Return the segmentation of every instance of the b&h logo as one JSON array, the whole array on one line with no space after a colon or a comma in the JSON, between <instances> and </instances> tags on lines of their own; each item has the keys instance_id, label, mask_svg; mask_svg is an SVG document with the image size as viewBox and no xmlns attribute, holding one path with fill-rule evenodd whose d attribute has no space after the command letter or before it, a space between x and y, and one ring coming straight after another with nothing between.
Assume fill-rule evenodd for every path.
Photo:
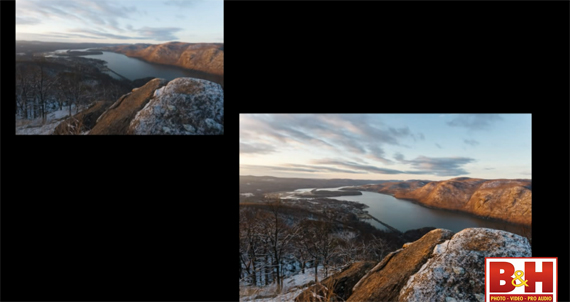
<instances>
[{"instance_id":1,"label":"b&h logo","mask_svg":"<svg viewBox=\"0 0 570 302\"><path fill-rule=\"evenodd\" d=\"M485 257L485 302L502 301L557 301L557 258L536 258L532 257L516 258L505 258Z\"/></svg>"}]
</instances>

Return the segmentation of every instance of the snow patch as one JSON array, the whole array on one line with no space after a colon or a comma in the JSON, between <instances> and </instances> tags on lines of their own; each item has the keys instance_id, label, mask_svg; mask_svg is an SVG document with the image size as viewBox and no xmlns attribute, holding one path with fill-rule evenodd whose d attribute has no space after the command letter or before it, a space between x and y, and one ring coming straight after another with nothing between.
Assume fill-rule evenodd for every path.
<instances>
[{"instance_id":1,"label":"snow patch","mask_svg":"<svg viewBox=\"0 0 570 302\"><path fill-rule=\"evenodd\" d=\"M164 88L167 86L164 86L156 90L155 91L153 96L156 97L160 96L164 90Z\"/></svg>"}]
</instances>

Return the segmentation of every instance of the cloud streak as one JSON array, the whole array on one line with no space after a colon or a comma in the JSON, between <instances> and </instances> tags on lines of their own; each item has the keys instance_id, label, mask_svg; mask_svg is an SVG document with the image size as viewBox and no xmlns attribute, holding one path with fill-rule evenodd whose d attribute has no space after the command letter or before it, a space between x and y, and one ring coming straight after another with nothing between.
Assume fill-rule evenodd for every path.
<instances>
[{"instance_id":1,"label":"cloud streak","mask_svg":"<svg viewBox=\"0 0 570 302\"><path fill-rule=\"evenodd\" d=\"M339 154L350 153L386 164L394 163L385 156L384 145L405 146L403 140L409 139L416 140L425 140L423 133L414 133L407 127L388 127L375 120L370 119L368 115L336 114L324 114L320 115L300 114L295 115L281 114L274 115L241 115L240 120L240 131L246 133L255 133L257 137L272 140L276 143L296 143L300 145L323 147L329 150L333 150Z\"/></svg>"},{"instance_id":2,"label":"cloud streak","mask_svg":"<svg viewBox=\"0 0 570 302\"><path fill-rule=\"evenodd\" d=\"M71 20L81 24L90 24L90 28L74 28L59 32L48 33L63 38L67 35L74 37L79 37L95 39L145 40L166 41L178 40L177 33L184 29L177 27L151 27L147 26L136 29L132 25L120 26L121 21L125 22L143 13L134 6L125 6L118 2L106 0L76 0L72 1L60 0L17 0L16 5L16 25L41 25L44 20L53 22L55 20L67 21ZM191 3L191 1L169 1L176 5L187 6L186 2ZM81 36L72 33L89 34ZM126 35L125 33L133 33L136 35Z\"/></svg>"},{"instance_id":3,"label":"cloud streak","mask_svg":"<svg viewBox=\"0 0 570 302\"><path fill-rule=\"evenodd\" d=\"M269 145L265 144L257 143L259 144L254 144L240 143L240 154L266 154L273 153L277 150L275 148Z\"/></svg>"},{"instance_id":4,"label":"cloud streak","mask_svg":"<svg viewBox=\"0 0 570 302\"><path fill-rule=\"evenodd\" d=\"M475 146L479 145L479 142L475 140L471 139L464 139L464 143L469 144L467 145Z\"/></svg>"},{"instance_id":5,"label":"cloud streak","mask_svg":"<svg viewBox=\"0 0 570 302\"><path fill-rule=\"evenodd\" d=\"M500 115L496 114L461 114L451 120L447 122L447 125L454 127L459 127L466 128L470 130L486 130L490 129L493 124L499 121L502 121L503 119Z\"/></svg>"},{"instance_id":6,"label":"cloud streak","mask_svg":"<svg viewBox=\"0 0 570 302\"><path fill-rule=\"evenodd\" d=\"M411 165L417 171L409 171L406 173L415 174L431 174L439 176L457 176L470 174L462 166L475 161L474 159L465 157L433 157L419 156L415 159L411 160L405 160L401 153L398 157L399 162Z\"/></svg>"}]
</instances>

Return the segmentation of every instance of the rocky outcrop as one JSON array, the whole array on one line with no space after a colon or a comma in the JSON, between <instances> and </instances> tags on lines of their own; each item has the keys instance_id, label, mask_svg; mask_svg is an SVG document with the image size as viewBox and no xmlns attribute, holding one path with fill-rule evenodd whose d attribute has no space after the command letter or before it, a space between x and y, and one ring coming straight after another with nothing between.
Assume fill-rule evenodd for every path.
<instances>
[{"instance_id":1,"label":"rocky outcrop","mask_svg":"<svg viewBox=\"0 0 570 302\"><path fill-rule=\"evenodd\" d=\"M154 95L144 108L137 113L130 123L126 134L163 134L186 135L216 135L223 134L224 126L223 90L219 84L204 80L191 78L178 78L171 81L165 86L155 91Z\"/></svg>"},{"instance_id":2,"label":"rocky outcrop","mask_svg":"<svg viewBox=\"0 0 570 302\"><path fill-rule=\"evenodd\" d=\"M407 283L401 290L398 301L484 301L485 285L485 257L531 257L531 248L526 238L504 231L481 228L470 228L457 233L449 240L440 244L434 248L432 256L427 262L417 273L410 277Z\"/></svg>"},{"instance_id":3,"label":"rocky outcrop","mask_svg":"<svg viewBox=\"0 0 570 302\"><path fill-rule=\"evenodd\" d=\"M140 58L149 62L177 66L189 69L201 71L212 74L219 75L224 75L224 49L222 43L192 43L171 42L157 45L143 44L126 45L106 48L106 49L125 54L130 57L135 57Z\"/></svg>"},{"instance_id":4,"label":"rocky outcrop","mask_svg":"<svg viewBox=\"0 0 570 302\"><path fill-rule=\"evenodd\" d=\"M156 78L151 80L142 87L135 88L129 93L122 96L97 118L95 125L88 134L95 135L113 134L118 135L129 134L150 135L163 134L198 135L214 135L223 134L224 126L223 90L219 84L204 80L192 78L178 78L168 82L163 79Z\"/></svg>"},{"instance_id":5,"label":"rocky outcrop","mask_svg":"<svg viewBox=\"0 0 570 302\"><path fill-rule=\"evenodd\" d=\"M526 238L505 231L483 228L468 228L453 235L451 231L440 229L433 230L415 242L405 244L403 248L391 253L359 281L347 301L479 301L484 301L484 265L485 257L531 257L531 248Z\"/></svg>"},{"instance_id":6,"label":"rocky outcrop","mask_svg":"<svg viewBox=\"0 0 570 302\"><path fill-rule=\"evenodd\" d=\"M316 301L345 301L352 293L353 286L376 264L370 261L362 261L360 262L355 262L340 272L323 280L320 284L315 284L311 286L295 298L295 302Z\"/></svg>"},{"instance_id":7,"label":"rocky outcrop","mask_svg":"<svg viewBox=\"0 0 570 302\"><path fill-rule=\"evenodd\" d=\"M423 181L389 182L376 185L365 186L364 189L392 195L397 198L413 200L427 206L444 209L462 211L486 218L498 219L517 224L530 225L532 216L531 205L531 181L523 179L502 179L490 180L462 177L448 180L427 182Z\"/></svg>"},{"instance_id":8,"label":"rocky outcrop","mask_svg":"<svg viewBox=\"0 0 570 302\"><path fill-rule=\"evenodd\" d=\"M131 93L124 95L99 117L96 124L89 133L89 135L122 134L126 134L131 121L135 116L150 100L154 96L154 92L161 87L165 85L167 81L163 79L155 78L140 88L132 91Z\"/></svg>"},{"instance_id":9,"label":"rocky outcrop","mask_svg":"<svg viewBox=\"0 0 570 302\"><path fill-rule=\"evenodd\" d=\"M417 189L422 187L431 181L415 180L409 180L407 181L395 181L385 182L380 184L366 185L360 187L363 189L380 193L393 195L397 193L409 192Z\"/></svg>"},{"instance_id":10,"label":"rocky outcrop","mask_svg":"<svg viewBox=\"0 0 570 302\"><path fill-rule=\"evenodd\" d=\"M59 124L54 130L54 135L59 135L80 134L84 132L92 129L96 124L96 120L100 117L102 113L106 111L111 104L110 102L102 101L97 101L85 110L82 111L76 114L72 117L66 119Z\"/></svg>"},{"instance_id":11,"label":"rocky outcrop","mask_svg":"<svg viewBox=\"0 0 570 302\"><path fill-rule=\"evenodd\" d=\"M355 287L353 293L347 301L361 302L362 301L394 301L398 300L400 291L406 284L409 278L419 270L429 258L435 246L448 239L454 234L450 230L436 229L428 233L418 240L412 243L405 245L405 247L390 254L367 274Z\"/></svg>"}]
</instances>

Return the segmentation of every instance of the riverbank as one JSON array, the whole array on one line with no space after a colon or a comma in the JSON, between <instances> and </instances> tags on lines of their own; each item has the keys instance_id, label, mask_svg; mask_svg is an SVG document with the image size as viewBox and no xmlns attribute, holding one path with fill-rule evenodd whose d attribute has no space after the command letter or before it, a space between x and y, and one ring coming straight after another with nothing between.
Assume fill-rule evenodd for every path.
<instances>
[{"instance_id":1,"label":"riverbank","mask_svg":"<svg viewBox=\"0 0 570 302\"><path fill-rule=\"evenodd\" d=\"M425 204L417 200L409 198L403 198L395 197L394 194L389 194L373 191L363 190L366 191L376 193L393 197L400 200L405 200L421 206L430 209L440 210L453 213L459 213L468 215L477 218L486 220L492 222L503 223L508 224L514 227L529 228L532 226L530 225L514 223L510 221L489 217L478 215L474 213L466 211L450 209L436 207Z\"/></svg>"},{"instance_id":2,"label":"riverbank","mask_svg":"<svg viewBox=\"0 0 570 302\"><path fill-rule=\"evenodd\" d=\"M76 56L95 55L101 55L104 53L100 51L83 51L67 50L66 52L60 53L54 53L54 55L59 56Z\"/></svg>"},{"instance_id":3,"label":"riverbank","mask_svg":"<svg viewBox=\"0 0 570 302\"><path fill-rule=\"evenodd\" d=\"M193 77L206 80L220 84L223 90L224 86L224 77L222 73L222 75L209 73L199 70L185 68L177 65L166 64L149 61L144 59L140 57L126 55L125 53L120 52L108 49L104 51L120 54L133 59L136 59L149 64L153 64L161 66L165 66L181 70L188 72L188 71L196 74Z\"/></svg>"},{"instance_id":4,"label":"riverbank","mask_svg":"<svg viewBox=\"0 0 570 302\"><path fill-rule=\"evenodd\" d=\"M332 197L347 196L362 195L361 191L353 190L334 191L324 190L320 190L314 189L309 192L297 193L293 195L296 197L306 198L325 197Z\"/></svg>"}]
</instances>

